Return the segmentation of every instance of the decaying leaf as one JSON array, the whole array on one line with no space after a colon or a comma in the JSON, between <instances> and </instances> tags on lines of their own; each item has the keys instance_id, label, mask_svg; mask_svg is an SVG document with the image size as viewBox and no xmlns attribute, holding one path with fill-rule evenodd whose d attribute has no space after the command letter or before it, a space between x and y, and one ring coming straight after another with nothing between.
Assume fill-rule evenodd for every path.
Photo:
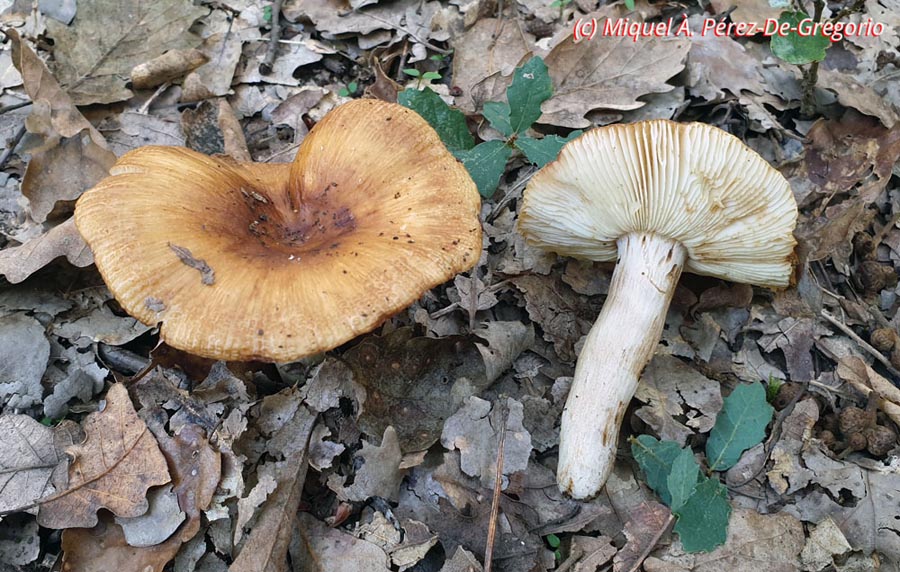
<instances>
[{"instance_id":1,"label":"decaying leaf","mask_svg":"<svg viewBox=\"0 0 900 572\"><path fill-rule=\"evenodd\" d=\"M343 358L353 371L353 380L366 389L366 398L359 420L360 428L370 435L383 435L389 424L396 429L402 450L406 452L426 449L438 439L445 420L456 411L464 399L485 389L493 380L488 379L483 359L476 343L464 336L451 336L438 339L413 336L412 328L401 328L383 337L370 336L344 354Z\"/></svg>"},{"instance_id":2,"label":"decaying leaf","mask_svg":"<svg viewBox=\"0 0 900 572\"><path fill-rule=\"evenodd\" d=\"M679 541L656 553L644 562L644 568L649 572L720 572L724 569L734 572L758 572L763 569L769 572L795 572L799 566L799 555L804 545L804 534L802 525L799 520L787 514L762 515L752 510L737 509L733 512L729 525L727 543L708 553L687 554L682 550Z\"/></svg>"},{"instance_id":3,"label":"decaying leaf","mask_svg":"<svg viewBox=\"0 0 900 572\"><path fill-rule=\"evenodd\" d=\"M42 503L37 521L47 528L91 528L97 524L97 511L104 507L119 516L128 517L142 515L147 509L146 491L149 487L169 483L170 477L165 458L161 452L153 435L135 412L124 385L114 384L108 392L105 409L89 416L84 423L85 443L69 447L66 452L72 459L69 469L68 486Z\"/></svg>"},{"instance_id":4,"label":"decaying leaf","mask_svg":"<svg viewBox=\"0 0 900 572\"><path fill-rule=\"evenodd\" d=\"M41 401L43 391L41 380L47 367L50 356L50 345L45 336L44 327L37 320L22 313L14 313L0 318L0 404L10 409L26 408Z\"/></svg>"},{"instance_id":5,"label":"decaying leaf","mask_svg":"<svg viewBox=\"0 0 900 572\"><path fill-rule=\"evenodd\" d=\"M839 559L850 551L851 547L843 534L831 518L827 517L814 527L800 555L805 571L817 572L835 564L835 556Z\"/></svg>"},{"instance_id":6,"label":"decaying leaf","mask_svg":"<svg viewBox=\"0 0 900 572\"><path fill-rule=\"evenodd\" d=\"M129 98L132 94L125 86L132 69L137 65L157 57L167 50L197 47L200 39L187 31L198 17L205 15L206 11L186 0L166 0L150 3L133 0L98 0L80 4L77 19L68 27L48 20L48 33L55 41L56 62L54 68L54 73L78 105L115 102Z\"/></svg>"},{"instance_id":7,"label":"decaying leaf","mask_svg":"<svg viewBox=\"0 0 900 572\"><path fill-rule=\"evenodd\" d=\"M93 256L89 248L75 227L74 219L72 218L59 225L19 246L11 247L0 250L0 274L5 275L8 281L14 284L21 282L60 256L65 256L70 263L77 267L86 267L93 263Z\"/></svg>"},{"instance_id":8,"label":"decaying leaf","mask_svg":"<svg viewBox=\"0 0 900 572\"><path fill-rule=\"evenodd\" d=\"M305 572L333 571L338 572L387 572L391 570L389 557L383 550L373 543L357 539L343 531L329 527L308 513L301 513L298 517L297 533L299 537L298 549L298 571Z\"/></svg>"},{"instance_id":9,"label":"decaying leaf","mask_svg":"<svg viewBox=\"0 0 900 572\"><path fill-rule=\"evenodd\" d=\"M598 35L592 39L576 42L572 35L568 35L552 49L545 59L554 85L553 96L542 105L543 114L539 122L573 128L588 128L592 123L584 117L594 109L628 110L639 108L644 104L636 99L640 95L670 91L673 87L665 81L683 69L685 58L692 44L687 38L669 36L645 38L640 42L634 42L625 35ZM607 20L598 18L596 25L602 28Z\"/></svg>"},{"instance_id":10,"label":"decaying leaf","mask_svg":"<svg viewBox=\"0 0 900 572\"><path fill-rule=\"evenodd\" d=\"M460 38L453 60L453 84L459 87L462 93L455 100L455 106L469 113L476 113L488 98L484 86L480 89L476 89L477 85L496 76L510 76L518 64L523 61L533 48L535 39L522 29L520 22L516 19L505 18L498 20L491 18L481 18Z\"/></svg>"},{"instance_id":11,"label":"decaying leaf","mask_svg":"<svg viewBox=\"0 0 900 572\"><path fill-rule=\"evenodd\" d=\"M522 427L523 415L523 405L514 399L506 399L501 406L492 406L491 402L473 396L468 398L461 409L446 421L441 438L442 445L449 450L459 449L461 454L461 469L468 475L480 478L483 486L492 487L496 477L497 458L499 450L500 432L505 431L503 450L503 463L502 472L504 476L526 469L532 448L530 434ZM504 417L506 421L504 430L502 429Z\"/></svg>"},{"instance_id":12,"label":"decaying leaf","mask_svg":"<svg viewBox=\"0 0 900 572\"><path fill-rule=\"evenodd\" d=\"M54 492L54 482L63 481L66 468L64 448L72 444L73 435L67 423L54 429L43 425L25 415L1 415L0 420L0 450L2 454L0 461L0 512L14 511L20 507L28 507L40 499Z\"/></svg>"},{"instance_id":13,"label":"decaying leaf","mask_svg":"<svg viewBox=\"0 0 900 572\"><path fill-rule=\"evenodd\" d=\"M388 500L396 500L405 471L400 469L402 455L396 430L389 426L384 433L381 444L377 446L364 442L361 451L355 456L359 461L352 484L344 487L344 479L333 473L328 480L328 485L342 501L363 501L375 496Z\"/></svg>"},{"instance_id":14,"label":"decaying leaf","mask_svg":"<svg viewBox=\"0 0 900 572\"><path fill-rule=\"evenodd\" d=\"M630 515L630 519L625 525L624 533L627 541L620 551L615 555L613 568L614 572L623 572L632 570L634 566L645 553L655 545L664 531L671 523L671 511L665 506L657 502L646 502L639 505Z\"/></svg>"},{"instance_id":15,"label":"decaying leaf","mask_svg":"<svg viewBox=\"0 0 900 572\"><path fill-rule=\"evenodd\" d=\"M719 383L704 376L676 357L664 355L656 355L643 372L635 397L649 405L638 409L636 414L653 428L662 439L676 441L681 447L694 431L690 427L701 433L709 432L715 422L716 416L722 406L722 398Z\"/></svg>"}]
</instances>

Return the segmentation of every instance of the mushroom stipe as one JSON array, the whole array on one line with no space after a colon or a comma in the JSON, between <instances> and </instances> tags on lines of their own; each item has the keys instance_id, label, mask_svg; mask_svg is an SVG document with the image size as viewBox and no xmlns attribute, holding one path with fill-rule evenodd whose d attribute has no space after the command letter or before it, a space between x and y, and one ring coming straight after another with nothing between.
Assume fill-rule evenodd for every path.
<instances>
[{"instance_id":1,"label":"mushroom stipe","mask_svg":"<svg viewBox=\"0 0 900 572\"><path fill-rule=\"evenodd\" d=\"M160 336L172 346L207 358L287 362L330 349L373 329L433 287L474 266L481 250L480 196L465 168L448 152L435 131L417 113L398 105L374 100L356 100L333 110L308 134L292 164L239 163L224 157L212 157L177 147L142 147L121 157L108 176L78 200L75 215L77 227L93 251L96 264L108 286L125 310L146 324L162 323Z\"/></svg>"},{"instance_id":2,"label":"mushroom stipe","mask_svg":"<svg viewBox=\"0 0 900 572\"><path fill-rule=\"evenodd\" d=\"M655 351L681 270L779 289L791 284L797 207L786 179L738 139L717 128L698 123L686 124L657 120L595 129L564 145L558 159L544 167L529 181L519 219L519 230L532 245L564 255L596 261L617 261L606 302L582 349L562 418L557 481L561 490L576 498L589 498L600 491L613 466L620 427L642 371Z\"/></svg>"}]
</instances>

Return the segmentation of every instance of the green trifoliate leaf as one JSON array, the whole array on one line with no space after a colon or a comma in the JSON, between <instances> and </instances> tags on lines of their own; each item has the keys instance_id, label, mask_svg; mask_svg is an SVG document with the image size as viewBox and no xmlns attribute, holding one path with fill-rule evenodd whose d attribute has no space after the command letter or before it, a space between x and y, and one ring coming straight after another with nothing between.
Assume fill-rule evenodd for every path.
<instances>
[{"instance_id":1,"label":"green trifoliate leaf","mask_svg":"<svg viewBox=\"0 0 900 572\"><path fill-rule=\"evenodd\" d=\"M487 198L492 196L505 169L506 164L512 152L511 148L503 141L494 140L481 143L473 148L468 150L457 151L453 154L461 160L476 184L480 194Z\"/></svg>"},{"instance_id":2,"label":"green trifoliate leaf","mask_svg":"<svg viewBox=\"0 0 900 572\"><path fill-rule=\"evenodd\" d=\"M415 111L425 119L436 131L445 145L453 153L470 149L474 146L474 139L468 129L464 115L461 111L450 108L432 89L426 88L422 90L408 89L398 94L398 100L400 104Z\"/></svg>"},{"instance_id":3,"label":"green trifoliate leaf","mask_svg":"<svg viewBox=\"0 0 900 572\"><path fill-rule=\"evenodd\" d=\"M766 400L766 389L759 383L738 385L728 397L724 399L723 407L716 418L716 422L707 441L706 452L710 470L722 471L732 467L738 460L743 451L760 443L765 436L765 430L773 415L773 408Z\"/></svg>"},{"instance_id":4,"label":"green trifoliate leaf","mask_svg":"<svg viewBox=\"0 0 900 572\"><path fill-rule=\"evenodd\" d=\"M631 447L633 456L646 476L647 483L660 497L666 505L671 506L672 496L668 486L668 478L675 460L683 451L674 441L660 441L650 435L641 435L631 441Z\"/></svg>"},{"instance_id":5,"label":"green trifoliate leaf","mask_svg":"<svg viewBox=\"0 0 900 572\"><path fill-rule=\"evenodd\" d=\"M510 108L508 104L501 102L485 102L483 109L483 116L488 120L492 127L508 138L513 135L513 130L510 123Z\"/></svg>"},{"instance_id":6,"label":"green trifoliate leaf","mask_svg":"<svg viewBox=\"0 0 900 572\"><path fill-rule=\"evenodd\" d=\"M551 161L555 160L564 144L583 133L579 129L566 137L562 137L555 135L547 135L541 139L537 139L522 135L517 138L515 142L516 147L524 153L529 161L541 168Z\"/></svg>"},{"instance_id":7,"label":"green trifoliate leaf","mask_svg":"<svg viewBox=\"0 0 900 572\"><path fill-rule=\"evenodd\" d=\"M728 502L726 489L718 480L704 478L683 506L672 512L679 518L673 530L678 533L683 546L686 552L708 552L724 543L727 537L727 527L732 508Z\"/></svg>"},{"instance_id":8,"label":"green trifoliate leaf","mask_svg":"<svg viewBox=\"0 0 900 572\"><path fill-rule=\"evenodd\" d=\"M667 478L667 487L671 495L671 502L670 507L674 512L681 508L694 493L697 486L700 475L700 468L690 449L683 449L680 453L674 460L669 474Z\"/></svg>"},{"instance_id":9,"label":"green trifoliate leaf","mask_svg":"<svg viewBox=\"0 0 900 572\"><path fill-rule=\"evenodd\" d=\"M770 46L772 53L786 62L798 65L824 60L826 56L826 50L831 44L831 40L820 32L813 35L813 25L808 15L802 12L782 12L778 21L780 29L771 37ZM784 24L789 25L785 34L780 33Z\"/></svg>"},{"instance_id":10,"label":"green trifoliate leaf","mask_svg":"<svg viewBox=\"0 0 900 572\"><path fill-rule=\"evenodd\" d=\"M515 69L513 80L507 91L507 96L510 112L510 125L513 133L522 133L530 127L541 115L541 104L552 96L552 83L546 65L540 57L534 57L520 67Z\"/></svg>"}]
</instances>

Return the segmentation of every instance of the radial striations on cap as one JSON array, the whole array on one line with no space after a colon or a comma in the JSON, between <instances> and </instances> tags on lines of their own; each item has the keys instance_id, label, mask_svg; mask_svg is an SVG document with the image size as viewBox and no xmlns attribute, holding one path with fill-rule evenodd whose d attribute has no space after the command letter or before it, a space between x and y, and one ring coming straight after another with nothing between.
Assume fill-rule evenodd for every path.
<instances>
[{"instance_id":1,"label":"radial striations on cap","mask_svg":"<svg viewBox=\"0 0 900 572\"><path fill-rule=\"evenodd\" d=\"M631 232L650 232L682 242L688 253L685 271L768 287L786 287L791 279L795 240L792 234L798 210L787 180L761 157L735 137L715 127L700 123L679 124L665 119L595 129L564 145L559 158L538 172L529 183L519 218L519 229L533 245L568 256L599 261L616 260L616 239Z\"/></svg>"},{"instance_id":2,"label":"radial striations on cap","mask_svg":"<svg viewBox=\"0 0 900 572\"><path fill-rule=\"evenodd\" d=\"M420 297L423 292L476 264L481 252L480 197L467 171L449 154L432 128L414 112L400 106L373 100L358 100L331 111L307 136L293 164L242 164L174 147L143 147L123 156L105 179L79 199L76 210L76 225L94 252L96 264L113 294L128 312L147 324L161 323L161 336L170 346L215 359L287 361L331 349L373 328Z\"/></svg>"}]
</instances>

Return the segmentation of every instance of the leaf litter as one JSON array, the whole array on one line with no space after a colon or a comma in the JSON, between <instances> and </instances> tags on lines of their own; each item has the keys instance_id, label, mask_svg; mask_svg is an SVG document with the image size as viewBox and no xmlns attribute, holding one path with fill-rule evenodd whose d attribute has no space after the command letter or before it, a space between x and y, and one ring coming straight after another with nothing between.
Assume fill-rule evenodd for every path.
<instances>
[{"instance_id":1,"label":"leaf litter","mask_svg":"<svg viewBox=\"0 0 900 572\"><path fill-rule=\"evenodd\" d=\"M819 67L815 114L801 116L804 71L779 59L766 41L730 36L573 40L570 29L581 18L679 18L684 10L694 25L705 15L737 23L779 16L766 2L712 3L708 12L662 4L567 2L380 1L251 3L169 1L149 7L132 3L43 3L33 9L0 2L0 19L10 39L0 46L0 134L10 141L24 127L0 174L0 394L2 435L0 510L9 531L0 548L4 564L31 565L44 550L75 569L219 570L307 570L310 559L333 571L349 553L364 570L481 570L490 527L496 527L493 570L616 570L799 569L850 569L878 558L884 567L900 565L896 514L900 350L897 275L900 258L897 107L894 0L866 0L847 21L882 20L889 31L880 37L850 37L830 47ZM464 149L503 133L503 118L525 111L538 120L521 134L521 144L490 141L504 161L484 166L499 188L484 208L485 252L477 269L437 288L375 332L324 356L290 364L211 364L178 355L155 349L157 332L125 315L103 287L70 217L75 199L104 175L115 157L143 144L185 145L246 160L288 160L311 126L340 101L366 93L402 99L428 99L446 127L446 144ZM611 267L563 259L531 249L515 230L522 189L535 170L529 141L561 140L575 129L646 117L703 121L725 128L759 151L789 179L801 209L798 287L776 294L686 275L667 318L665 333L625 419L626 433L670 441L667 462L651 473L623 447L604 494L587 503L561 497L554 482L558 421L579 349L607 294ZM535 55L542 56L553 91L538 107L507 94L516 69ZM729 524L711 527L724 543L708 553L689 553L698 531L684 528L693 511L708 518L730 512ZM727 405L745 386L767 394L776 411L771 422L760 407ZM272 13L279 5L281 26L271 70L259 69L270 49ZM498 521L491 520L500 433L504 442ZM439 75L437 80L409 81L405 68ZM39 525L65 527L61 538L39 533ZM215 278L190 256L202 281ZM152 63L163 68L139 82Z\"/></svg>"}]
</instances>

